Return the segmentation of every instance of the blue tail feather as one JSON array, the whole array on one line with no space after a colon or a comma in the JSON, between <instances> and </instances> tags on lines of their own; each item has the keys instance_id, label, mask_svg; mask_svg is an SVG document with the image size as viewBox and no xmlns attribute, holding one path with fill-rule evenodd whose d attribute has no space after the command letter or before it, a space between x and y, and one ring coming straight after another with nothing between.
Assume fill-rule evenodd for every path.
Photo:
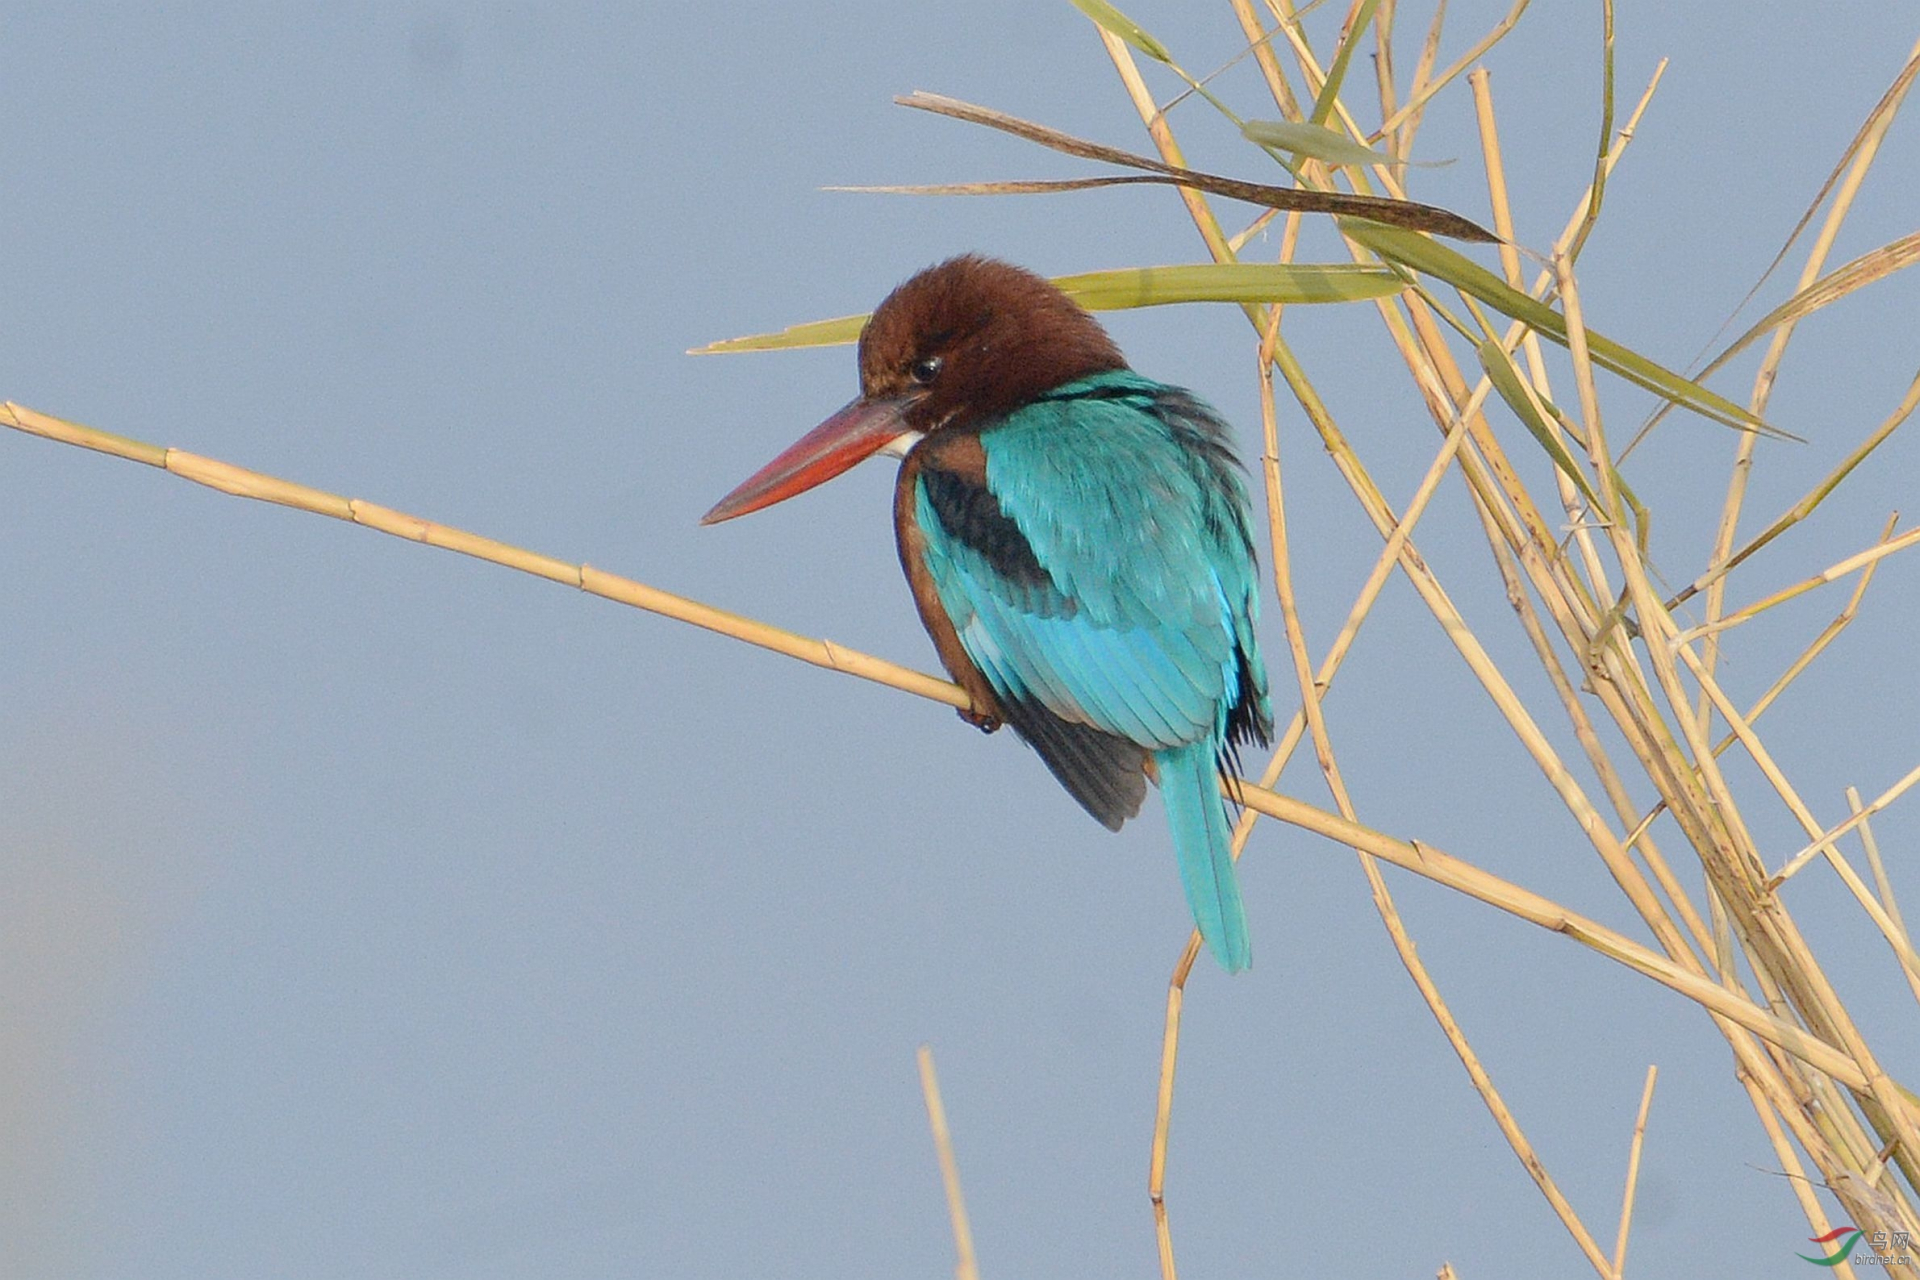
<instances>
[{"instance_id":1,"label":"blue tail feather","mask_svg":"<svg viewBox=\"0 0 1920 1280\"><path fill-rule=\"evenodd\" d=\"M1250 939L1230 850L1230 835L1225 806L1217 787L1217 742L1206 740L1155 752L1160 788L1186 897L1200 933L1220 965L1232 974L1250 965Z\"/></svg>"}]
</instances>

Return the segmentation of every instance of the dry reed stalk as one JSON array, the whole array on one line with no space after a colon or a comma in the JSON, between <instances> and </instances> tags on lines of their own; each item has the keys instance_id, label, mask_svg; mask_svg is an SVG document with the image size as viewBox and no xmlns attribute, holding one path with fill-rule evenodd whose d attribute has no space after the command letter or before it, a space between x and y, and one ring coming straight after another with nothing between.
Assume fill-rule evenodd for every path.
<instances>
[{"instance_id":1,"label":"dry reed stalk","mask_svg":"<svg viewBox=\"0 0 1920 1280\"><path fill-rule=\"evenodd\" d=\"M1863 570L1846 604L1835 618L1822 630L1754 703L1744 716L1747 721L1757 721L1793 682L1851 623L1857 615L1862 600L1873 579L1880 562L1875 561ZM1715 755L1721 754L1738 739L1731 731L1715 747ZM1898 516L1890 517L1880 536L1883 542L1890 537Z\"/></svg>"},{"instance_id":2,"label":"dry reed stalk","mask_svg":"<svg viewBox=\"0 0 1920 1280\"><path fill-rule=\"evenodd\" d=\"M955 1280L979 1280L973 1241L946 1114L937 1078L931 1046L922 1044L917 1050L916 1060L932 1137L935 1145L956 1248Z\"/></svg>"},{"instance_id":3,"label":"dry reed stalk","mask_svg":"<svg viewBox=\"0 0 1920 1280\"><path fill-rule=\"evenodd\" d=\"M1845 459L1804 496L1747 544L1666 602L1670 611L1685 603L1700 591L1708 587L1810 514L1881 444L1908 419L1920 404L1920 374L1916 374L1899 403L1883 422Z\"/></svg>"},{"instance_id":4,"label":"dry reed stalk","mask_svg":"<svg viewBox=\"0 0 1920 1280\"><path fill-rule=\"evenodd\" d=\"M1414 122L1419 112L1433 96L1477 62L1513 29L1532 0L1516 0L1510 11L1461 56L1437 77L1428 74L1436 56L1444 4L1438 7L1416 71L1414 85L1406 103L1368 137L1377 138Z\"/></svg>"},{"instance_id":5,"label":"dry reed stalk","mask_svg":"<svg viewBox=\"0 0 1920 1280\"><path fill-rule=\"evenodd\" d=\"M1617 1277L1624 1274L1629 1237L1643 1143L1658 1073L1658 1065L1649 1065L1641 1101L1630 1142L1628 1164L1624 1183L1622 1204L1612 1263L1613 1274Z\"/></svg>"},{"instance_id":6,"label":"dry reed stalk","mask_svg":"<svg viewBox=\"0 0 1920 1280\"><path fill-rule=\"evenodd\" d=\"M582 564L574 564L358 499L351 499L176 449L150 445L59 419L11 402L0 403L0 426L139 462L220 491L330 517L405 539L449 550L567 585L600 597L707 629L819 666L857 676L964 709L970 705L965 693L948 681L825 640L806 637Z\"/></svg>"},{"instance_id":7,"label":"dry reed stalk","mask_svg":"<svg viewBox=\"0 0 1920 1280\"><path fill-rule=\"evenodd\" d=\"M1878 843L1873 834L1871 823L1863 820L1858 829L1859 837L1873 877L1878 899L1890 919L1899 940L1909 951L1913 950L1912 941L1879 852ZM1858 788L1849 786L1846 792L1850 810L1857 813L1861 806ZM1920 1001L1920 979L1908 969L1907 974L1909 986L1917 1001Z\"/></svg>"},{"instance_id":8,"label":"dry reed stalk","mask_svg":"<svg viewBox=\"0 0 1920 1280\"><path fill-rule=\"evenodd\" d=\"M1676 634L1682 642L1702 637L1712 637L1745 623L1774 607L1816 588L1830 584L1857 570L1870 566L1886 556L1920 543L1920 528L1895 537L1886 535L1872 547L1848 557L1809 577L1772 593L1760 600L1733 613Z\"/></svg>"}]
</instances>

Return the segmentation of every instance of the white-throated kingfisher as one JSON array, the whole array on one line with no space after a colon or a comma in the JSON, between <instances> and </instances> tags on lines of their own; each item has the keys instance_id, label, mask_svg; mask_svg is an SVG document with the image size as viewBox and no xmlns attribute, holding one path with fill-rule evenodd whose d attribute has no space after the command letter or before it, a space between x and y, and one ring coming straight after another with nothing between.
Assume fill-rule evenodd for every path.
<instances>
[{"instance_id":1,"label":"white-throated kingfisher","mask_svg":"<svg viewBox=\"0 0 1920 1280\"><path fill-rule=\"evenodd\" d=\"M1162 792L1186 896L1203 940L1229 973L1250 963L1249 935L1229 846L1229 817L1216 780L1243 742L1269 743L1273 718L1254 628L1258 595L1246 492L1225 424L1199 397L1133 372L1100 324L1048 280L1006 263L965 255L927 269L895 289L874 312L858 343L861 394L724 498L702 520L711 524L769 506L826 481L878 452L902 458L893 508L898 551L919 612L946 669L972 700L962 717L988 731L1009 723L1088 813L1113 830L1138 813L1150 773Z\"/></svg>"}]
</instances>

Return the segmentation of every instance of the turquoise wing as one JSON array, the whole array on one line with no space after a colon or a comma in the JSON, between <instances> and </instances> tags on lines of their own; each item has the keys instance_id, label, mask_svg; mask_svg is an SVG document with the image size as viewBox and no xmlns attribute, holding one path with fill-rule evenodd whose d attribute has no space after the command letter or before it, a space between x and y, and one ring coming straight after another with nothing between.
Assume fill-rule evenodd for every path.
<instances>
[{"instance_id":1,"label":"turquoise wing","mask_svg":"<svg viewBox=\"0 0 1920 1280\"><path fill-rule=\"evenodd\" d=\"M930 470L918 478L915 518L926 536L929 574L968 654L1003 699L1037 702L1058 718L1097 729L1154 751L1214 739L1224 747L1236 711L1251 728L1270 719L1252 628L1258 601L1243 490L1217 419L1186 393L1121 372L1071 384L982 431L986 486Z\"/></svg>"}]
</instances>

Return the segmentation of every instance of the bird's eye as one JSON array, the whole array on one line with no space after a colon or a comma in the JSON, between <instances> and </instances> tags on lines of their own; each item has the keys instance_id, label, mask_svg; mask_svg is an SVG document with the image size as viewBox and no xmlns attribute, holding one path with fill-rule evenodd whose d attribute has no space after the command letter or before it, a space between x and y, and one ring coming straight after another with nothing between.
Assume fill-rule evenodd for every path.
<instances>
[{"instance_id":1,"label":"bird's eye","mask_svg":"<svg viewBox=\"0 0 1920 1280\"><path fill-rule=\"evenodd\" d=\"M909 371L913 381L923 386L930 385L938 376L942 367L942 359L936 356L929 356L916 359L911 366Z\"/></svg>"}]
</instances>

